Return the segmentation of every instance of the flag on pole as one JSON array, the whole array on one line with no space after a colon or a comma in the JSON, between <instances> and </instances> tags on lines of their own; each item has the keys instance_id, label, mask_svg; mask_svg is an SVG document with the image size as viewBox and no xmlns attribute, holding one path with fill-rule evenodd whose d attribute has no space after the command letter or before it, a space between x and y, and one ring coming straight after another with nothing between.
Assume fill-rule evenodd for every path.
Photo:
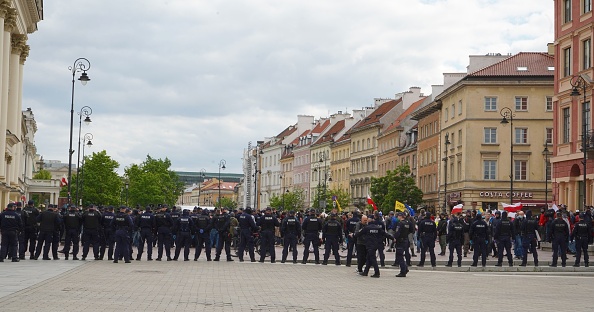
<instances>
[{"instance_id":1,"label":"flag on pole","mask_svg":"<svg viewBox=\"0 0 594 312\"><path fill-rule=\"evenodd\" d=\"M68 179L67 179L66 175L62 175L64 176L62 177L60 183L60 187L63 187L68 185L69 183Z\"/></svg>"},{"instance_id":2,"label":"flag on pole","mask_svg":"<svg viewBox=\"0 0 594 312\"><path fill-rule=\"evenodd\" d=\"M415 216L415 214L414 209L413 209L407 204L405 204L405 206L411 216Z\"/></svg>"},{"instance_id":3,"label":"flag on pole","mask_svg":"<svg viewBox=\"0 0 594 312\"><path fill-rule=\"evenodd\" d=\"M506 211L509 213L514 213L522 210L522 205L521 203L511 204L513 205L502 203L501 204L505 211Z\"/></svg>"},{"instance_id":4,"label":"flag on pole","mask_svg":"<svg viewBox=\"0 0 594 312\"><path fill-rule=\"evenodd\" d=\"M452 208L451 213L451 214L462 213L463 209L463 204L460 204L456 205Z\"/></svg>"},{"instance_id":5,"label":"flag on pole","mask_svg":"<svg viewBox=\"0 0 594 312\"><path fill-rule=\"evenodd\" d=\"M378 208L375 202L371 199L370 195L367 195L367 202L368 204L373 206L373 211L378 210Z\"/></svg>"},{"instance_id":6,"label":"flag on pole","mask_svg":"<svg viewBox=\"0 0 594 312\"><path fill-rule=\"evenodd\" d=\"M395 211L400 211L405 212L407 210L404 204L398 201L396 201L395 204Z\"/></svg>"},{"instance_id":7,"label":"flag on pole","mask_svg":"<svg viewBox=\"0 0 594 312\"><path fill-rule=\"evenodd\" d=\"M338 208L338 212L342 212L342 209L338 201L337 196L333 196L332 198L334 202L335 203L337 208Z\"/></svg>"}]
</instances>

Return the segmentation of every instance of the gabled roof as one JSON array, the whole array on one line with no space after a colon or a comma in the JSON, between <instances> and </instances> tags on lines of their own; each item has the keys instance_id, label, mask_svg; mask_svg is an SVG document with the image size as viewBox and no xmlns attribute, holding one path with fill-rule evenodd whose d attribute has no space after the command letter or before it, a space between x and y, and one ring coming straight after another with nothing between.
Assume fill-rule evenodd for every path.
<instances>
[{"instance_id":1,"label":"gabled roof","mask_svg":"<svg viewBox=\"0 0 594 312\"><path fill-rule=\"evenodd\" d=\"M521 52L504 60L467 75L467 77L492 77L515 76L554 76L554 56L544 52Z\"/></svg>"},{"instance_id":2,"label":"gabled roof","mask_svg":"<svg viewBox=\"0 0 594 312\"><path fill-rule=\"evenodd\" d=\"M327 119L322 123L319 123L312 129L312 133L320 133L330 125L330 121L331 120Z\"/></svg>"},{"instance_id":3,"label":"gabled roof","mask_svg":"<svg viewBox=\"0 0 594 312\"><path fill-rule=\"evenodd\" d=\"M427 97L422 97L421 99L415 102L408 108L393 122L387 127L385 131L381 132L383 133L387 133L396 128L399 127L402 122L403 121L410 115L418 109L420 105L424 102Z\"/></svg>"},{"instance_id":4,"label":"gabled roof","mask_svg":"<svg viewBox=\"0 0 594 312\"><path fill-rule=\"evenodd\" d=\"M397 104L402 102L401 98L397 100L393 100L386 102L382 104L376 109L372 112L360 122L355 125L352 129L362 128L369 125L379 122L381 117L382 117L388 112L396 106Z\"/></svg>"},{"instance_id":5,"label":"gabled roof","mask_svg":"<svg viewBox=\"0 0 594 312\"><path fill-rule=\"evenodd\" d=\"M345 120L340 120L331 127L321 137L316 140L312 145L316 145L321 144L328 142L332 142L334 139L334 135L335 135L342 130L345 126Z\"/></svg>"},{"instance_id":6,"label":"gabled roof","mask_svg":"<svg viewBox=\"0 0 594 312\"><path fill-rule=\"evenodd\" d=\"M297 129L296 125L291 125L286 128L280 133L276 136L278 138L282 140L285 137L291 134L297 130Z\"/></svg>"}]
</instances>

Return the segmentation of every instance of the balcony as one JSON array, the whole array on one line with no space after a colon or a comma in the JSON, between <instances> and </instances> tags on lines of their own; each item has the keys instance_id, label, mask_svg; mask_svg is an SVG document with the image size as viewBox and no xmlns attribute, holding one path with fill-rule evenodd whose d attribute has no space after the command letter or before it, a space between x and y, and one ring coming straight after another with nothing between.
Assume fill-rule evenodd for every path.
<instances>
[{"instance_id":1,"label":"balcony","mask_svg":"<svg viewBox=\"0 0 594 312\"><path fill-rule=\"evenodd\" d=\"M586 142L585 146L587 154L589 159L594 159L594 130L587 131L585 143ZM583 149L584 145L583 145L581 150L582 152L584 151Z\"/></svg>"}]
</instances>

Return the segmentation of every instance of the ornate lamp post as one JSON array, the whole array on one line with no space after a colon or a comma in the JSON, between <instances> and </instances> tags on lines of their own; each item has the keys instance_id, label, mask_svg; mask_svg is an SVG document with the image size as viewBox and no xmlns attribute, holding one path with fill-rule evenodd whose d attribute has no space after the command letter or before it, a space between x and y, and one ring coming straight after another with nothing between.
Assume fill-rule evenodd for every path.
<instances>
[{"instance_id":1,"label":"ornate lamp post","mask_svg":"<svg viewBox=\"0 0 594 312\"><path fill-rule=\"evenodd\" d=\"M81 206L82 206L82 197L84 186L84 174L85 152L85 146L92 147L93 144L91 140L93 139L93 135L90 133L86 133L84 136L83 141L82 156L83 158L81 166L80 164L81 170L81 175L80 180L77 175L77 204ZM80 197L79 194L79 179L80 181ZM84 141L88 142L85 145Z\"/></svg>"},{"instance_id":2,"label":"ornate lamp post","mask_svg":"<svg viewBox=\"0 0 594 312\"><path fill-rule=\"evenodd\" d=\"M591 145L588 139L588 118L590 111L590 104L587 100L587 94L586 94L588 87L590 87L592 82L583 78L585 77L581 75L572 77L570 82L573 88L572 89L571 96L578 99L580 95L583 95L582 110L582 144L583 158L582 162L583 166L583 182L582 187L583 199L582 206L579 211L583 211L586 209L587 189L586 185L587 179L587 152Z\"/></svg>"},{"instance_id":3,"label":"ornate lamp post","mask_svg":"<svg viewBox=\"0 0 594 312\"><path fill-rule=\"evenodd\" d=\"M222 208L221 203L221 169L226 169L225 164L226 166L226 161L223 159L221 159L219 163L218 182L218 195L219 209Z\"/></svg>"},{"instance_id":4,"label":"ornate lamp post","mask_svg":"<svg viewBox=\"0 0 594 312\"><path fill-rule=\"evenodd\" d=\"M506 124L510 123L510 173L509 178L510 176L510 205L513 204L513 175L514 167L513 148L514 144L513 139L513 130L514 132L513 123L513 119L515 115L511 109L507 107L503 107L500 111L500 115L503 117L500 123L505 126Z\"/></svg>"},{"instance_id":5,"label":"ornate lamp post","mask_svg":"<svg viewBox=\"0 0 594 312\"><path fill-rule=\"evenodd\" d=\"M443 158L444 164L445 162L444 169L444 206L443 213L447 212L448 205L447 194L447 174L448 158L447 153L448 155L448 148L451 143L449 140L449 133L445 133L445 143L444 141L445 148L445 157Z\"/></svg>"},{"instance_id":6,"label":"ornate lamp post","mask_svg":"<svg viewBox=\"0 0 594 312\"><path fill-rule=\"evenodd\" d=\"M91 107L87 106L83 106L78 114L79 116L79 130L78 137L77 160L77 179L76 188L77 192L76 197L76 203L79 204L79 179L78 175L79 171L79 167L81 163L80 160L80 149L81 135L82 121L82 116L85 115L85 117L84 121L86 125L88 125L92 122L89 116L93 113ZM84 148L84 141L83 143L83 150Z\"/></svg>"},{"instance_id":7,"label":"ornate lamp post","mask_svg":"<svg viewBox=\"0 0 594 312\"><path fill-rule=\"evenodd\" d=\"M548 210L548 186L549 166L549 161L548 157L549 153L548 146L548 142L546 142L545 145L545 147L543 151L543 154L545 158L545 204Z\"/></svg>"}]
</instances>

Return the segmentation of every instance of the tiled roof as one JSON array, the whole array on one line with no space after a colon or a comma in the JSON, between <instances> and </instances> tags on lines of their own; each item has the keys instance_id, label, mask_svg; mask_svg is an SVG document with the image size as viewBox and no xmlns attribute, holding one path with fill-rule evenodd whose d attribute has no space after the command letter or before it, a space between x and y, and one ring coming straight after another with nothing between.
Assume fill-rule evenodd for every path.
<instances>
[{"instance_id":1,"label":"tiled roof","mask_svg":"<svg viewBox=\"0 0 594 312\"><path fill-rule=\"evenodd\" d=\"M322 123L318 123L314 128L312 131L312 133L321 133L325 128L329 126L330 122L331 121L327 119Z\"/></svg>"},{"instance_id":2,"label":"tiled roof","mask_svg":"<svg viewBox=\"0 0 594 312\"><path fill-rule=\"evenodd\" d=\"M467 77L492 77L515 76L554 76L554 56L548 54L543 52L521 52L517 54L497 63L467 75Z\"/></svg>"},{"instance_id":3,"label":"tiled roof","mask_svg":"<svg viewBox=\"0 0 594 312\"><path fill-rule=\"evenodd\" d=\"M334 139L334 135L335 135L343 129L345 125L345 121L344 120L340 120L335 124L322 136L316 140L316 141L313 145L321 144L326 142L330 142Z\"/></svg>"},{"instance_id":4,"label":"tiled roof","mask_svg":"<svg viewBox=\"0 0 594 312\"><path fill-rule=\"evenodd\" d=\"M353 129L361 128L374 123L379 122L380 118L382 117L399 103L403 100L401 98L397 100L393 100L386 102L382 104L368 116L354 126Z\"/></svg>"},{"instance_id":5,"label":"tiled roof","mask_svg":"<svg viewBox=\"0 0 594 312\"><path fill-rule=\"evenodd\" d=\"M416 111L421 104L422 104L426 97L424 97L419 100L415 102L408 108L393 122L386 129L383 133L386 133L400 126L401 122L407 118L410 114Z\"/></svg>"}]
</instances>

